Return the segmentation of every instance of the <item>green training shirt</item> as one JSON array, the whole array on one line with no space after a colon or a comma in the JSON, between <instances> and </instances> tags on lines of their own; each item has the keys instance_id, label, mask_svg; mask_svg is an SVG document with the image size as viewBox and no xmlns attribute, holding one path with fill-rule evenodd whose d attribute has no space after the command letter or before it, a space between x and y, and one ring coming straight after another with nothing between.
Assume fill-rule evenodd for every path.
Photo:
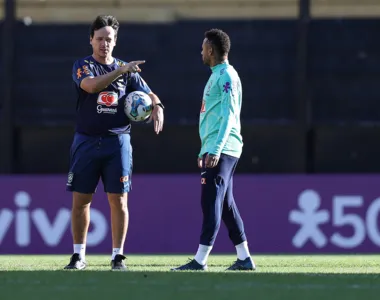
<instances>
[{"instance_id":1,"label":"green training shirt","mask_svg":"<svg viewBox=\"0 0 380 300\"><path fill-rule=\"evenodd\" d=\"M218 156L222 153L239 158L242 152L243 143L241 133L240 115L242 103L242 87L240 79L236 70L226 61L211 68L212 72L204 90L202 105L200 114L199 131L201 142L201 148L199 157L206 153L213 154Z\"/></svg>"}]
</instances>

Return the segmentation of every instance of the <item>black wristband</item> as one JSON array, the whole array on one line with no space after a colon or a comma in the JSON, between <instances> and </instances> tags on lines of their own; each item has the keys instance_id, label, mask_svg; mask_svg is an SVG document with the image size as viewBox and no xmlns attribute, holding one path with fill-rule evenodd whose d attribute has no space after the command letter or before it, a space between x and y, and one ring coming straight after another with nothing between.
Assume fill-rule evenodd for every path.
<instances>
[{"instance_id":1,"label":"black wristband","mask_svg":"<svg viewBox=\"0 0 380 300\"><path fill-rule=\"evenodd\" d=\"M153 106L159 106L163 109L165 109L164 105L162 103L158 103L155 105Z\"/></svg>"}]
</instances>

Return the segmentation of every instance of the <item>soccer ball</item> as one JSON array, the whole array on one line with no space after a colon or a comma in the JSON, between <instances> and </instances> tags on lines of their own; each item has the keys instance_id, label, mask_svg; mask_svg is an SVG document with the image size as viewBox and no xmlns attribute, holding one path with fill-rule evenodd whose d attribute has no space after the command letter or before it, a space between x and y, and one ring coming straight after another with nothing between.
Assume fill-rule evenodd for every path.
<instances>
[{"instance_id":1,"label":"soccer ball","mask_svg":"<svg viewBox=\"0 0 380 300\"><path fill-rule=\"evenodd\" d=\"M152 112L153 108L152 101L148 94L140 91L135 91L128 94L126 98L125 105L125 113L130 120L134 122L144 122L148 120Z\"/></svg>"}]
</instances>

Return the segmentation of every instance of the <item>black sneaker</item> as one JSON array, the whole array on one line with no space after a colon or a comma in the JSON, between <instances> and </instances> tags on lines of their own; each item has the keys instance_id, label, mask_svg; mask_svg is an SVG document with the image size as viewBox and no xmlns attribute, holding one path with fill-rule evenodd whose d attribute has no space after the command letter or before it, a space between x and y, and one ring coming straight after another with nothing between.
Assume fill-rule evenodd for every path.
<instances>
[{"instance_id":1,"label":"black sneaker","mask_svg":"<svg viewBox=\"0 0 380 300\"><path fill-rule=\"evenodd\" d=\"M203 265L199 264L195 259L193 259L188 263L186 264L176 268L172 268L171 271L204 271L208 269L207 264Z\"/></svg>"},{"instance_id":2,"label":"black sneaker","mask_svg":"<svg viewBox=\"0 0 380 300\"><path fill-rule=\"evenodd\" d=\"M114 270L123 271L127 270L127 268L123 260L127 258L123 255L117 254L114 259L114 260L111 261L111 269Z\"/></svg>"},{"instance_id":3,"label":"black sneaker","mask_svg":"<svg viewBox=\"0 0 380 300\"><path fill-rule=\"evenodd\" d=\"M256 268L255 264L251 258L252 257L248 257L244 260L237 259L232 266L231 266L225 271L254 271Z\"/></svg>"},{"instance_id":4,"label":"black sneaker","mask_svg":"<svg viewBox=\"0 0 380 300\"><path fill-rule=\"evenodd\" d=\"M65 269L74 269L81 270L86 268L86 262L80 258L79 254L77 253L75 253L71 256L70 263L63 268Z\"/></svg>"}]
</instances>

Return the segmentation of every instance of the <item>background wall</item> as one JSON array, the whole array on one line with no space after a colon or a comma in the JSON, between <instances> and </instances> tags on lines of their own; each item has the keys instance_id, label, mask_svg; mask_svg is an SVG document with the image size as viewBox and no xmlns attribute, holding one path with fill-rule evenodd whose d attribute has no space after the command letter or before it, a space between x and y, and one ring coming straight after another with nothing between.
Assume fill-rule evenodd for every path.
<instances>
[{"instance_id":1,"label":"background wall","mask_svg":"<svg viewBox=\"0 0 380 300\"><path fill-rule=\"evenodd\" d=\"M146 199L139 194L144 186L143 178L150 178L149 184L158 180L166 192L157 199L165 208L164 219L176 213L174 203L180 195L174 196L171 192L173 176L183 176L182 191L192 190L195 199L198 195L196 157L199 151L198 120L202 91L211 71L201 62L201 45L205 31L214 27L222 28L230 35L232 46L229 61L239 72L243 86L242 131L245 147L236 172L247 180L239 192L243 203L272 199L285 221L280 227L292 233L279 251L352 251L350 247L327 248L321 249L312 244L301 250L291 245L296 229L288 219L290 207L296 207L299 196L306 190L329 191L334 195L363 195L363 208L370 205L380 194L376 186L380 165L380 100L380 42L378 35L380 28L380 3L376 0L355 1L347 0L238 0L234 1L214 0L100 0L30 0L0 1L2 45L0 49L0 173L0 186L3 193L0 208L0 219L6 208L15 212L19 208L14 201L18 192L25 191L33 200L32 208L46 207L51 223L59 208L69 208L70 194L63 193L68 167L69 150L74 132L76 103L71 75L74 60L92 54L89 42L89 25L97 14L114 14L121 24L115 56L127 61L146 59L142 75L166 106L164 131L157 137L151 125L137 125L132 127L132 141L134 149L134 173L139 179L134 193L139 200L137 210L143 210ZM273 219L271 207L245 207L250 228L265 226L274 233L279 224L274 222L255 223L249 211L257 209ZM335 206L331 194L321 197L321 206L333 215ZM36 193L34 189L44 189L52 177L57 190L48 189L49 196ZM376 241L355 245L357 251L373 251ZM281 191L281 199L260 188L268 185ZM190 219L195 220L201 211L188 209ZM369 231L379 230L379 220L377 216ZM53 193L57 193L56 208L49 205ZM170 242L159 251L174 252ZM15 239L9 231L4 231L3 239ZM282 181L296 188L289 194ZM367 195L366 179L371 181L371 193ZM30 251L16 246L6 251ZM364 210L356 213L362 220L366 219ZM107 208L99 204L99 210L108 215ZM131 223L132 227L143 229L139 223ZM273 251L277 249L262 247L261 251ZM340 221L329 219L332 227ZM374 177L364 177L372 172Z\"/></svg>"}]
</instances>

